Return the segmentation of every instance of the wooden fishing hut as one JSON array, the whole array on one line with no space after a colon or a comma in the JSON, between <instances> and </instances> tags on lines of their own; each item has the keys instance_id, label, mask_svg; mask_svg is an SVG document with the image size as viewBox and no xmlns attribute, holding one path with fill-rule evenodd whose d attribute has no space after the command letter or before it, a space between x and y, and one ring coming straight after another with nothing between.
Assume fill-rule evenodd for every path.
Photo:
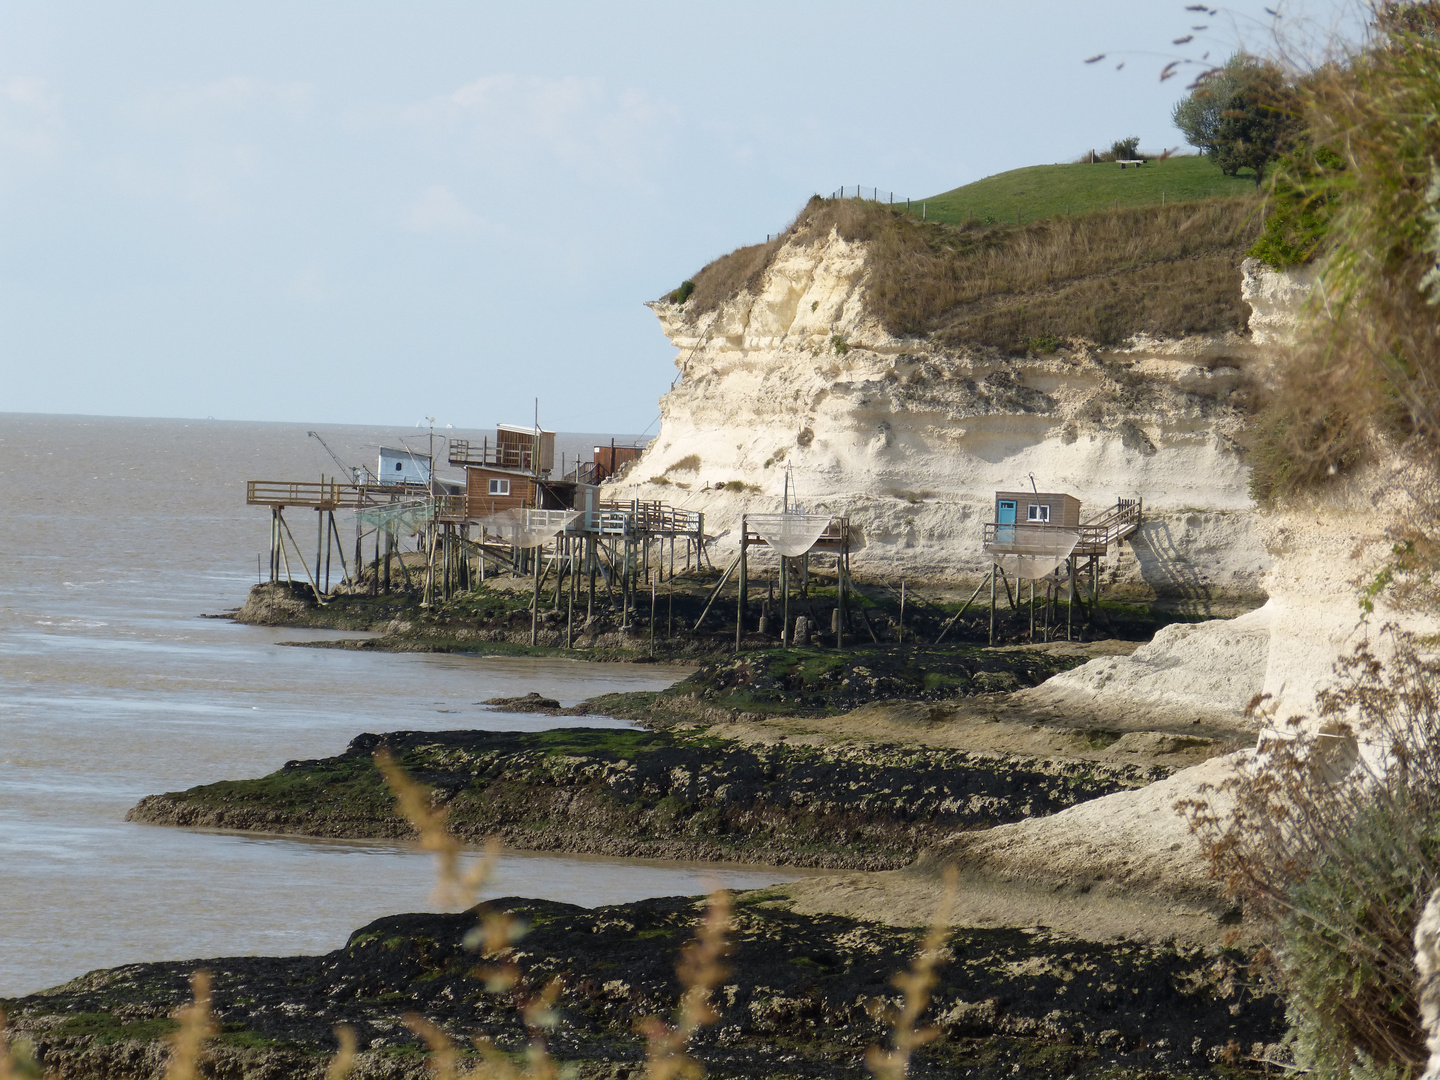
<instances>
[{"instance_id":1,"label":"wooden fishing hut","mask_svg":"<svg viewBox=\"0 0 1440 1080\"><path fill-rule=\"evenodd\" d=\"M1073 637L1074 607L1078 604L1088 623L1094 619L1099 592L1099 565L1113 545L1117 550L1142 524L1143 499L1119 499L1091 521L1083 521L1081 500L1067 493L1024 492L996 491L993 520L983 525L983 550L992 558L989 572L950 623L957 619L988 583L990 592L989 642L994 645L997 607L997 580L1002 582L1012 612L1018 610L1017 597L1022 579L1031 583L1028 610L1031 641L1036 635L1036 580L1047 582L1042 629L1048 641L1055 603L1063 584L1066 591L1066 640ZM1089 575L1089 598L1082 600L1077 583ZM1010 590L1013 576L1016 590Z\"/></svg>"}]
</instances>

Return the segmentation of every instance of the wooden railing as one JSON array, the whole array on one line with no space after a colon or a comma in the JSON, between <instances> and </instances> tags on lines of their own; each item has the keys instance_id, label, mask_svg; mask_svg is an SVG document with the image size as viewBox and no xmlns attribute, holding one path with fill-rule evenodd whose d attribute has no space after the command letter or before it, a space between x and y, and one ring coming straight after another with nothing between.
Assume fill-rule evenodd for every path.
<instances>
[{"instance_id":1,"label":"wooden railing","mask_svg":"<svg viewBox=\"0 0 1440 1080\"><path fill-rule=\"evenodd\" d=\"M697 512L674 507L657 501L611 501L599 504L598 511L606 515L628 515L637 530L654 534L673 534L694 533L702 527L703 515Z\"/></svg>"},{"instance_id":2,"label":"wooden railing","mask_svg":"<svg viewBox=\"0 0 1440 1080\"><path fill-rule=\"evenodd\" d=\"M530 472L532 467L533 451L528 447L491 445L486 438L478 448L469 440L453 439L449 442L448 462L453 466L485 466Z\"/></svg>"}]
</instances>

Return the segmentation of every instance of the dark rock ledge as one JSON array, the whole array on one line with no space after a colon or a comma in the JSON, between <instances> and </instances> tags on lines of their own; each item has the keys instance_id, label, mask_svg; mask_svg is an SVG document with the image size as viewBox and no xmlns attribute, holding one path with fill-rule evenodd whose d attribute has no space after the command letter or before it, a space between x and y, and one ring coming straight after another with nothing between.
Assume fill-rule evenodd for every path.
<instances>
[{"instance_id":1,"label":"dark rock ledge","mask_svg":"<svg viewBox=\"0 0 1440 1080\"><path fill-rule=\"evenodd\" d=\"M899 868L957 829L975 829L1055 812L1083 801L1147 783L1166 771L1128 765L983 754L954 749L845 745L747 744L698 733L577 728L534 733L465 731L359 735L337 758L293 762L261 779L222 782L143 799L127 819L158 824L350 838L400 838L412 835L371 760L376 749L387 746L404 768L450 807L449 829L465 841L479 843L492 836L517 849L874 870Z\"/></svg>"},{"instance_id":2,"label":"dark rock ledge","mask_svg":"<svg viewBox=\"0 0 1440 1080\"><path fill-rule=\"evenodd\" d=\"M170 1014L189 997L188 977L200 967L212 972L219 1035L206 1050L204 1074L225 1080L320 1077L335 1046L334 1025L350 1024L360 1038L362 1078L410 1078L424 1075L424 1053L400 1020L414 1011L440 1025L463 1045L478 1033L516 1050L526 1041L510 997L489 994L472 975L478 959L462 945L474 915L408 914L379 919L353 934L343 948L320 957L244 958L132 965L94 973L51 991L3 1003L15 1035L30 1042L41 1064L61 1080L149 1080L163 1075ZM926 1020L944 1034L922 1052L911 1076L1228 1077L1244 1076L1283 1029L1280 1002L1245 988L1234 955L1192 947L1077 941L1037 929L964 929L954 932ZM919 932L829 916L799 916L762 890L737 897L730 974L716 996L723 1016L692 1047L712 1077L860 1077L865 1049L886 1035L871 1009L876 998L895 998L891 977L911 961ZM644 1048L634 1026L645 1015L671 1016L678 992L673 960L694 931L702 900L670 898L592 909L526 899L496 901L530 927L516 948L525 988L563 976L559 1026L549 1040L553 1054L586 1078L638 1076Z\"/></svg>"}]
</instances>

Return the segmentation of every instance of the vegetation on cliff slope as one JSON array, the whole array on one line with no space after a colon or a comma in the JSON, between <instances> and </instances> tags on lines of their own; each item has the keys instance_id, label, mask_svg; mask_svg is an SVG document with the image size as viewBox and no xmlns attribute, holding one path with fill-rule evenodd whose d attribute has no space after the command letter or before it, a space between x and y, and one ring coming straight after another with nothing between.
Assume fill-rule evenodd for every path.
<instances>
[{"instance_id":1,"label":"vegetation on cliff slope","mask_svg":"<svg viewBox=\"0 0 1440 1080\"><path fill-rule=\"evenodd\" d=\"M1282 371L1272 405L1261 419L1261 429L1274 445L1257 478L1257 495L1278 498L1321 484L1360 459L1377 438L1428 456L1440 445L1440 327L1430 286L1437 278L1436 214L1440 191L1432 182L1440 153L1440 5L1421 3L1382 5L1368 47L1306 76L1299 83L1305 122L1297 153L1275 171L1270 187L1265 257L1282 264L1312 255L1320 284L1306 329L1305 342Z\"/></svg>"},{"instance_id":2,"label":"vegetation on cliff slope","mask_svg":"<svg viewBox=\"0 0 1440 1080\"><path fill-rule=\"evenodd\" d=\"M1011 352L1050 348L1072 337L1108 346L1141 332L1166 337L1246 331L1250 311L1241 298L1238 264L1258 232L1258 216L1253 199L1230 198L1103 211L1018 225L948 225L919 221L900 210L856 199L814 198L786 230L766 244L744 247L709 264L694 276L695 289L683 307L692 322L745 291L755 289L785 243L817 244L836 232L843 240L868 242L865 304L890 334L929 337L941 345L992 347Z\"/></svg>"}]
</instances>

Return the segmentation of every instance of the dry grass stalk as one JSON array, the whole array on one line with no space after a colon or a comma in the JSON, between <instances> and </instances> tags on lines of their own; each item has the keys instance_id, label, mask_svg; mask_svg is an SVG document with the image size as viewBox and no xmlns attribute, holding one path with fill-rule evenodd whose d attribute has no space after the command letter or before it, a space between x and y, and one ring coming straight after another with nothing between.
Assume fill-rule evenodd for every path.
<instances>
[{"instance_id":1,"label":"dry grass stalk","mask_svg":"<svg viewBox=\"0 0 1440 1080\"><path fill-rule=\"evenodd\" d=\"M339 1043L339 1050L327 1067L325 1080L344 1080L355 1069L357 1053L357 1042L354 1030L349 1025L341 1024L334 1029Z\"/></svg>"},{"instance_id":2,"label":"dry grass stalk","mask_svg":"<svg viewBox=\"0 0 1440 1080\"><path fill-rule=\"evenodd\" d=\"M564 986L559 978L552 979L537 996L524 992L520 968L514 958L513 944L523 935L524 927L508 913L498 912L480 903L480 895L493 870L501 848L497 839L489 841L484 857L466 870L461 863L462 847L447 827L448 808L434 806L430 794L406 774L384 748L375 754L376 764L395 796L399 810L415 828L423 849L436 853L437 903L476 908L478 924L465 938L465 945L493 963L474 970L490 993L511 993L530 1035L524 1067L519 1066L485 1039L475 1041L481 1058L474 1070L466 1070L456 1047L440 1028L414 1013L405 1017L406 1025L425 1040L431 1051L431 1071L440 1080L553 1080L559 1072L545 1045L544 1033L557 1022L554 1006Z\"/></svg>"},{"instance_id":3,"label":"dry grass stalk","mask_svg":"<svg viewBox=\"0 0 1440 1080\"><path fill-rule=\"evenodd\" d=\"M485 856L466 870L461 867L462 846L447 828L448 807L436 807L429 792L412 780L396 763L387 749L381 748L373 755L376 765L396 798L399 810L416 830L422 849L435 853L437 883L434 900L444 906L470 907L478 902L480 893L492 873L499 849L497 842L492 840L487 846Z\"/></svg>"},{"instance_id":4,"label":"dry grass stalk","mask_svg":"<svg viewBox=\"0 0 1440 1080\"><path fill-rule=\"evenodd\" d=\"M194 972L191 979L193 998L191 1003L179 1010L176 1016L180 1026L171 1038L172 1049L166 1072L166 1080L199 1080L199 1059L204 1040L215 1033L211 1010L211 977L205 970Z\"/></svg>"},{"instance_id":5,"label":"dry grass stalk","mask_svg":"<svg viewBox=\"0 0 1440 1080\"><path fill-rule=\"evenodd\" d=\"M677 1076L692 1080L704 1075L703 1066L688 1054L689 1042L701 1028L714 1023L720 1016L712 1001L712 995L729 972L721 961L727 952L732 911L729 893L721 888L710 894L705 914L694 940L685 947L677 964L677 972L682 988L675 1025L671 1025L656 1017L648 1017L637 1026L647 1039L646 1080L668 1080Z\"/></svg>"},{"instance_id":6,"label":"dry grass stalk","mask_svg":"<svg viewBox=\"0 0 1440 1080\"><path fill-rule=\"evenodd\" d=\"M4 1010L0 1008L0 1080L39 1080L43 1073L36 1063L32 1060L23 1044L17 1049L12 1048L8 1035Z\"/></svg>"},{"instance_id":7,"label":"dry grass stalk","mask_svg":"<svg viewBox=\"0 0 1440 1080\"><path fill-rule=\"evenodd\" d=\"M871 1073L881 1080L902 1080L907 1075L911 1058L916 1050L937 1038L941 1033L938 1029L917 1026L930 1001L930 995L938 980L937 970L944 961L944 946L949 933L950 918L958 889L958 873L952 865L944 871L944 891L920 948L909 970L897 974L892 981L902 994L900 1008L886 1007L886 1018L892 1029L892 1049L886 1050L874 1045L867 1049L866 1060Z\"/></svg>"}]
</instances>

